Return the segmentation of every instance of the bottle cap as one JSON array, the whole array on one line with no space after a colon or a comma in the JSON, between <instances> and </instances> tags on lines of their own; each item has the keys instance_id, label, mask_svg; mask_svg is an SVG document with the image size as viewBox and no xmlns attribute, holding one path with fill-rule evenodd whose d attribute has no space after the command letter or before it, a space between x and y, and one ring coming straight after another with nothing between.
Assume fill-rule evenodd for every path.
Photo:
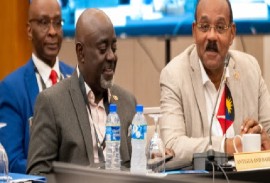
<instances>
[{"instance_id":1,"label":"bottle cap","mask_svg":"<svg viewBox=\"0 0 270 183\"><path fill-rule=\"evenodd\" d=\"M117 110L117 105L115 104L110 104L109 109L110 112L116 112Z\"/></svg>"},{"instance_id":2,"label":"bottle cap","mask_svg":"<svg viewBox=\"0 0 270 183\"><path fill-rule=\"evenodd\" d=\"M138 104L136 107L136 112L141 112L142 114L143 110L143 105Z\"/></svg>"}]
</instances>

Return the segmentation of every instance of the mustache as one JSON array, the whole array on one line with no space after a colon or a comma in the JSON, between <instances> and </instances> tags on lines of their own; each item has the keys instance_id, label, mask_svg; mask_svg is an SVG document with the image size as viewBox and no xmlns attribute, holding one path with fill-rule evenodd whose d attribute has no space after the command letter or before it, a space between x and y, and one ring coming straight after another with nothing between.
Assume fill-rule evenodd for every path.
<instances>
[{"instance_id":1,"label":"mustache","mask_svg":"<svg viewBox=\"0 0 270 183\"><path fill-rule=\"evenodd\" d=\"M206 51L211 51L218 52L218 47L216 42L214 41L209 41L206 47Z\"/></svg>"},{"instance_id":2,"label":"mustache","mask_svg":"<svg viewBox=\"0 0 270 183\"><path fill-rule=\"evenodd\" d=\"M116 67L116 63L114 62L106 62L103 68L104 69L110 69L114 70Z\"/></svg>"}]
</instances>

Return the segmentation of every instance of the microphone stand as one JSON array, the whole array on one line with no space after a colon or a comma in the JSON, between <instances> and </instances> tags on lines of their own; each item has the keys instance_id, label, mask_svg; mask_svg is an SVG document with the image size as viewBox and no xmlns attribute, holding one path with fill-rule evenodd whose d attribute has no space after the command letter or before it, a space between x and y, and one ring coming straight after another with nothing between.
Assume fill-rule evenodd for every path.
<instances>
[{"instance_id":1,"label":"microphone stand","mask_svg":"<svg viewBox=\"0 0 270 183\"><path fill-rule=\"evenodd\" d=\"M223 164L225 160L225 164L228 160L228 157L226 153L221 152L217 152L213 149L212 144L212 130L213 120L216 112L217 102L218 104L218 99L220 95L221 89L223 85L226 81L225 77L230 58L230 56L228 53L225 60L223 73L221 79L220 85L219 86L218 91L215 102L213 112L211 118L209 132L209 149L207 152L201 153L194 153L193 156L193 168L196 170L203 170L212 171L214 167L212 165ZM214 168L217 169L219 168Z\"/></svg>"}]
</instances>

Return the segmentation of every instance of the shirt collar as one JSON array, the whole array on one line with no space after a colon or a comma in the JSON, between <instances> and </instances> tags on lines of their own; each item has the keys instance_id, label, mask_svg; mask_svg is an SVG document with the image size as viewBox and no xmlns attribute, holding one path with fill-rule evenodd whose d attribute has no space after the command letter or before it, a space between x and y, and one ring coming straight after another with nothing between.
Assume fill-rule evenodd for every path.
<instances>
[{"instance_id":1,"label":"shirt collar","mask_svg":"<svg viewBox=\"0 0 270 183\"><path fill-rule=\"evenodd\" d=\"M89 85L84 81L84 83L86 91L86 95L88 95L89 92L92 92L93 93L92 97L94 97L91 99L95 100L95 96L90 87L91 86L87 86ZM110 89L106 90L109 92L107 92L108 94L108 101L110 104L111 93ZM79 77L80 76L80 72L77 64L76 68L78 76ZM101 100L102 102L103 104L103 99Z\"/></svg>"},{"instance_id":2,"label":"shirt collar","mask_svg":"<svg viewBox=\"0 0 270 183\"><path fill-rule=\"evenodd\" d=\"M58 78L60 77L61 73L59 67L59 61L58 57L56 57L56 61L53 67L52 68L40 59L33 53L32 54L32 59L38 71L38 72L42 78L45 83L49 80L49 77L52 69L56 71Z\"/></svg>"},{"instance_id":3,"label":"shirt collar","mask_svg":"<svg viewBox=\"0 0 270 183\"><path fill-rule=\"evenodd\" d=\"M199 62L201 73L203 84L204 86L208 81L212 82L211 81L204 68L201 60L199 58ZM228 78L230 77L228 66L227 65L226 74L225 72L225 77Z\"/></svg>"}]
</instances>

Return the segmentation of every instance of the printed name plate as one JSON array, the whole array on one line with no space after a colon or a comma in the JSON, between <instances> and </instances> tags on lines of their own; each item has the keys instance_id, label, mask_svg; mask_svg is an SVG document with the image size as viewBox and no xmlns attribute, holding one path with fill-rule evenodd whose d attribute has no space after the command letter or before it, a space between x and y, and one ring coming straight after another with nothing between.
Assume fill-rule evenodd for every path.
<instances>
[{"instance_id":1,"label":"printed name plate","mask_svg":"<svg viewBox=\"0 0 270 183\"><path fill-rule=\"evenodd\" d=\"M253 152L249 152L235 153L234 156L235 164L237 171L253 170L264 169L270 169L270 150L266 150L268 151Z\"/></svg>"}]
</instances>

